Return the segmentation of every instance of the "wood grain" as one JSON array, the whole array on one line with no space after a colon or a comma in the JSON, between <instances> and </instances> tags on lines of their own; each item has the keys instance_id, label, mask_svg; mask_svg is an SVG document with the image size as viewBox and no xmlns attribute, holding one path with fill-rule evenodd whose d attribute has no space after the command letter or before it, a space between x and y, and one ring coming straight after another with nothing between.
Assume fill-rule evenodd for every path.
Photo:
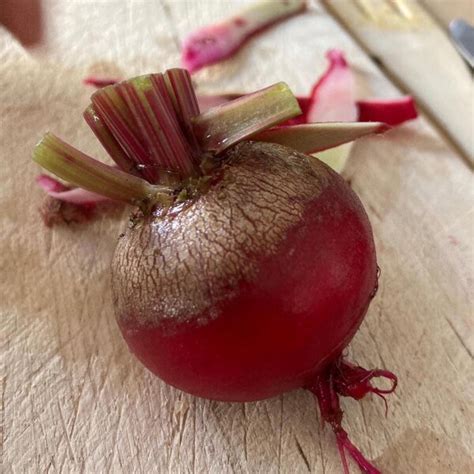
<instances>
[{"instance_id":1,"label":"wood grain","mask_svg":"<svg viewBox=\"0 0 474 474\"><path fill-rule=\"evenodd\" d=\"M111 304L108 267L116 238L125 223L126 210L106 214L90 225L45 229L36 211L43 194L32 183L38 171L30 160L31 149L44 131L50 130L93 155L104 156L79 116L91 91L79 82L84 74L96 70L135 74L178 64L178 43L191 28L212 21L235 9L235 2L102 2L92 10L87 2L46 1L49 41L32 60L5 31L0 30L0 180L0 213L2 236L0 245L3 388L2 404L4 472L17 473L65 472L70 473L340 473L341 468L331 431L322 429L312 397L301 390L266 401L246 404L226 404L194 398L169 387L149 374L128 352L115 325ZM373 224L382 274L380 290L348 352L361 365L386 367L398 373L401 385L391 400L388 419L381 401L367 398L360 403L345 399L346 426L354 441L386 473L465 473L473 470L473 362L474 341L472 294L473 271L474 191L472 173L426 119L422 118L379 137L360 140L354 147L345 174L364 202ZM299 93L306 92L325 67L324 50L336 46L345 50L356 73L360 94L387 97L399 94L337 23L316 4L305 16L297 17L254 39L232 60L200 72L195 78L201 90L225 92L252 89L284 79ZM147 33L144 39L133 30L133 24ZM124 37L113 40L119 26Z\"/></svg>"}]
</instances>

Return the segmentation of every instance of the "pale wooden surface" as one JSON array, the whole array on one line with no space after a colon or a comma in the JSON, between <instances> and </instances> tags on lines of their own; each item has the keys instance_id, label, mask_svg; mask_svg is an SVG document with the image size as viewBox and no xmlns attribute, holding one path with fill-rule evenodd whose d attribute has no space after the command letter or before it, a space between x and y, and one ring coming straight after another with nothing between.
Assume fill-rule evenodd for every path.
<instances>
[{"instance_id":1,"label":"pale wooden surface","mask_svg":"<svg viewBox=\"0 0 474 474\"><path fill-rule=\"evenodd\" d=\"M89 152L103 156L79 116L91 91L79 83L85 73L98 70L131 75L178 64L177 42L192 28L235 10L235 2L133 2L115 1L89 2L47 1L49 26L48 44L33 61L0 29L0 147L1 291L3 396L2 400L4 472L169 473L340 473L340 465L331 431L322 429L311 395L301 391L253 404L224 404L197 399L172 389L149 374L129 354L116 327L111 308L108 267L116 237L124 225L119 212L103 217L88 227L45 229L36 211L43 194L32 183L38 170L29 160L32 146L48 128ZM354 441L386 473L465 473L473 470L473 362L474 341L472 296L473 272L473 181L471 172L426 120L421 119L382 136L357 142L345 173L367 207L374 229L382 274L380 290L361 329L348 350L352 358L365 365L387 367L398 374L401 386L390 400L390 413L386 420L380 400L344 401L346 426ZM317 6L304 16L298 17L253 40L234 60L199 73L196 77L202 90L215 91L249 90L284 79L299 93L306 92L325 66L323 52L331 46L344 48L356 73L361 93L389 97L398 93L336 22ZM59 64L46 66L42 62L45 56ZM131 30L137 24L144 38Z\"/></svg>"},{"instance_id":2,"label":"pale wooden surface","mask_svg":"<svg viewBox=\"0 0 474 474\"><path fill-rule=\"evenodd\" d=\"M374 56L391 77L407 91L411 92L424 110L428 112L438 125L447 135L470 163L474 166L474 83L471 71L455 49L447 33L416 0L380 0L375 1L359 0L323 0L323 2L341 21L370 54ZM403 5L407 12L403 14L394 5Z\"/></svg>"}]
</instances>

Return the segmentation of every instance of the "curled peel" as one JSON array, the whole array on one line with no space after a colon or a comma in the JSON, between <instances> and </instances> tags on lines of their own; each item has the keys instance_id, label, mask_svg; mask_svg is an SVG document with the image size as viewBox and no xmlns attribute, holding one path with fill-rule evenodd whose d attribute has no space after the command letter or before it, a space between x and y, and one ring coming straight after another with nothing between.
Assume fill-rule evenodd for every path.
<instances>
[{"instance_id":1,"label":"curled peel","mask_svg":"<svg viewBox=\"0 0 474 474\"><path fill-rule=\"evenodd\" d=\"M87 204L93 204L109 200L109 198L86 190L81 188L69 188L57 180L47 175L42 174L36 178L37 184L51 197L62 201L80 205Z\"/></svg>"},{"instance_id":2,"label":"curled peel","mask_svg":"<svg viewBox=\"0 0 474 474\"><path fill-rule=\"evenodd\" d=\"M36 178L37 183L46 193L46 197L43 201L39 209L41 215L44 223L48 228L58 224L65 224L86 222L93 218L97 204L110 200L105 197L80 188L70 188L59 181L47 175L42 174Z\"/></svg>"},{"instance_id":3,"label":"curled peel","mask_svg":"<svg viewBox=\"0 0 474 474\"><path fill-rule=\"evenodd\" d=\"M328 69L313 87L310 95L308 109L306 113L305 122L311 122L345 121L352 122L357 120L357 111L354 88L354 80L352 72L348 65L343 52L339 50L334 49L327 52L326 56L329 61Z\"/></svg>"},{"instance_id":4,"label":"curled peel","mask_svg":"<svg viewBox=\"0 0 474 474\"><path fill-rule=\"evenodd\" d=\"M306 107L305 123L334 121L353 122L357 121L357 110L355 102L354 77L342 51L333 48L326 53L329 64L325 72L312 88ZM352 144L347 143L332 149L318 153L318 158L330 166L339 173L344 169L352 148Z\"/></svg>"}]
</instances>

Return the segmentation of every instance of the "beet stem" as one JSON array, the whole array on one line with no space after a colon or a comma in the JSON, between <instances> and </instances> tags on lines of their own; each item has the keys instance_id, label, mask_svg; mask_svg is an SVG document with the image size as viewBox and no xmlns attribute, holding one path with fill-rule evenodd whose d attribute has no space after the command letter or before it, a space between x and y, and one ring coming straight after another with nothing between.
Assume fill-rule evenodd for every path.
<instances>
[{"instance_id":1,"label":"beet stem","mask_svg":"<svg viewBox=\"0 0 474 474\"><path fill-rule=\"evenodd\" d=\"M152 183L156 178L156 170L148 152L143 144L144 139L141 135L137 124L123 97L123 94L118 85L108 86L101 89L92 95L91 100L97 114L102 120L130 159L134 166L141 170L143 177Z\"/></svg>"},{"instance_id":2,"label":"beet stem","mask_svg":"<svg viewBox=\"0 0 474 474\"><path fill-rule=\"evenodd\" d=\"M295 97L289 88L285 83L281 82L251 94L246 95L232 101L217 106L200 115L194 119L194 131L203 150L219 153L227 148L268 128L301 114L301 110Z\"/></svg>"},{"instance_id":3,"label":"beet stem","mask_svg":"<svg viewBox=\"0 0 474 474\"><path fill-rule=\"evenodd\" d=\"M131 162L138 166L145 178L152 183L163 182L163 176L167 177L169 172L178 174L182 179L198 174L199 169L193 158L193 148L184 133L180 121L182 111L198 114L197 102L192 87L180 87L176 93L170 93L162 74L152 74L139 77L100 89L91 98L97 114L123 149ZM179 78L186 78L187 72L175 73Z\"/></svg>"},{"instance_id":4,"label":"beet stem","mask_svg":"<svg viewBox=\"0 0 474 474\"><path fill-rule=\"evenodd\" d=\"M184 41L182 53L182 65L192 73L208 65L214 64L231 56L243 46L249 38L266 28L282 20L304 11L307 3L303 0L278 0L270 2L258 2L236 15L217 23L205 26L191 33Z\"/></svg>"},{"instance_id":5,"label":"beet stem","mask_svg":"<svg viewBox=\"0 0 474 474\"><path fill-rule=\"evenodd\" d=\"M135 165L134 160L129 157L114 137L92 104L90 104L86 109L83 114L84 119L91 129L96 137L113 160L122 171L141 177L141 172Z\"/></svg>"},{"instance_id":6,"label":"beet stem","mask_svg":"<svg viewBox=\"0 0 474 474\"><path fill-rule=\"evenodd\" d=\"M64 142L51 133L47 133L34 149L33 160L57 176L74 185L116 200L138 205L154 199L158 193L169 192L169 188L157 185L153 185L142 179L107 165L90 157Z\"/></svg>"},{"instance_id":7,"label":"beet stem","mask_svg":"<svg viewBox=\"0 0 474 474\"><path fill-rule=\"evenodd\" d=\"M194 133L192 120L200 114L198 100L195 93L190 75L188 71L184 69L175 68L166 71L163 76L165 85L167 89L170 98L172 99L174 108L182 129L193 151L195 162L199 161L200 150L199 145Z\"/></svg>"},{"instance_id":8,"label":"beet stem","mask_svg":"<svg viewBox=\"0 0 474 474\"><path fill-rule=\"evenodd\" d=\"M169 203L172 192L179 191L182 183L199 178L206 173L201 161L203 157L219 153L245 139L249 139L279 143L307 153L323 150L370 133L382 132L387 128L381 123L353 123L307 124L271 128L302 113L298 101L286 84L282 82L217 106L201 114L189 72L182 69L171 69L162 74L149 74L104 87L92 94L91 103L84 112L84 117L91 129L120 170L109 167L80 152L53 135L47 135L34 151L34 159L45 168L74 185L112 199L140 205L143 209L150 210L155 202ZM381 395L389 392L374 387L371 392ZM388 376L379 371L376 376ZM343 56L336 60L344 63Z\"/></svg>"}]
</instances>

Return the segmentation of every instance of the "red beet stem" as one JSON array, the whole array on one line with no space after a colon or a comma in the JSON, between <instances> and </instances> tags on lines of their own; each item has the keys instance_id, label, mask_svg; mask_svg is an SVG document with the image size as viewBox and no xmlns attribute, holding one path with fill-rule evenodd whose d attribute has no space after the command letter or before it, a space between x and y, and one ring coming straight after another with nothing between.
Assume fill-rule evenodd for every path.
<instances>
[{"instance_id":1,"label":"red beet stem","mask_svg":"<svg viewBox=\"0 0 474 474\"><path fill-rule=\"evenodd\" d=\"M137 168L133 159L128 155L115 138L105 123L92 104L90 104L83 113L84 118L96 137L110 156L121 170L139 177L143 177L141 170Z\"/></svg>"},{"instance_id":2,"label":"red beet stem","mask_svg":"<svg viewBox=\"0 0 474 474\"><path fill-rule=\"evenodd\" d=\"M158 175L154 162L150 158L149 154L143 144L143 138L139 132L138 127L135 120L123 98L117 85L113 86L108 86L96 92L91 98L94 108L97 114L102 120L135 166L140 170L145 179L153 183Z\"/></svg>"},{"instance_id":3,"label":"red beet stem","mask_svg":"<svg viewBox=\"0 0 474 474\"><path fill-rule=\"evenodd\" d=\"M301 112L295 97L284 83L277 84L201 114L189 72L179 69L171 69L162 74L152 74L138 77L102 88L92 95L90 104L84 112L84 118L92 130L119 168L110 167L88 156L51 134L47 134L34 150L34 160L46 169L75 186L86 189L89 193L75 189L56 194L58 199L72 203L94 202L100 199L94 193L98 193L110 199L122 201L137 205L147 212L158 202L168 204L173 194L186 179L201 176L205 169L201 167L202 151L220 151L264 129L277 124ZM51 182L44 183L48 193L52 196Z\"/></svg>"},{"instance_id":4,"label":"red beet stem","mask_svg":"<svg viewBox=\"0 0 474 474\"><path fill-rule=\"evenodd\" d=\"M182 129L185 134L187 139L191 145L191 149L193 152L194 161L198 162L200 153L198 142L194 134L192 119L199 115L200 111L197 98L195 94L190 75L188 71L183 69L176 68L166 71L163 76L164 84L173 103L174 108Z\"/></svg>"},{"instance_id":5,"label":"red beet stem","mask_svg":"<svg viewBox=\"0 0 474 474\"><path fill-rule=\"evenodd\" d=\"M379 474L380 472L371 462L367 460L358 448L352 444L347 433L342 426L343 412L340 406L339 396L348 396L359 400L369 393L374 393L378 395L392 393L397 385L397 377L391 372L384 370L368 370L345 361L340 357L315 378L306 388L314 394L317 400L323 421L330 424L335 434L343 468L345 474L350 473L345 455L346 451L363 472L369 474ZM377 377L383 377L392 381L392 386L388 389L380 389L371 385L371 380Z\"/></svg>"},{"instance_id":6,"label":"red beet stem","mask_svg":"<svg viewBox=\"0 0 474 474\"><path fill-rule=\"evenodd\" d=\"M197 155L199 151L194 144L195 140L192 134L191 119L200 112L189 75L186 71L176 69L165 74L153 74L139 77L100 89L92 96L93 110L99 121L88 119L96 135L100 135L93 127L103 121L104 127L100 130L104 146L118 148L119 161L113 156L123 169L124 160L135 166L147 180L153 183L161 182L170 173L175 173L183 179L198 173Z\"/></svg>"}]
</instances>

